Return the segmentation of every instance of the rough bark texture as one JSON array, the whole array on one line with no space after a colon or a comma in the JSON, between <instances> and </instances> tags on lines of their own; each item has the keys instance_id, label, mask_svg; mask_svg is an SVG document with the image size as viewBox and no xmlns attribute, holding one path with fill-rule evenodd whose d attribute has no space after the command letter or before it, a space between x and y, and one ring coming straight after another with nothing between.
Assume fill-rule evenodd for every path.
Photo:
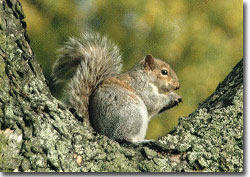
<instances>
[{"instance_id":1,"label":"rough bark texture","mask_svg":"<svg viewBox=\"0 0 250 177\"><path fill-rule=\"evenodd\" d=\"M20 3L16 0L0 0L0 171L35 171L44 172L53 171L88 172L92 171L99 172L107 171L112 172L146 172L191 171L226 171L243 172L243 60L241 60L233 70L206 101L202 103L198 109L187 118L180 118L178 126L175 131L156 142L144 145L120 144L97 134L83 124L77 119L77 115L70 112L66 106L52 96L46 84L41 68L34 59L26 34L26 24L23 20L24 16Z\"/></svg>"}]
</instances>

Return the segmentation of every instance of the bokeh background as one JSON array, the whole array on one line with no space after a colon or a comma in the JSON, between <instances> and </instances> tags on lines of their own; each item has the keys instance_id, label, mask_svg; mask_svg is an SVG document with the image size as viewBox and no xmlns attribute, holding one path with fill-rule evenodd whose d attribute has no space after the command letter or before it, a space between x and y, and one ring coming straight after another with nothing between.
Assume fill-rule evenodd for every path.
<instances>
[{"instance_id":1,"label":"bokeh background","mask_svg":"<svg viewBox=\"0 0 250 177\"><path fill-rule=\"evenodd\" d=\"M28 35L37 60L42 65L45 76L49 81L51 68L57 56L57 49L61 47L68 36L79 36L80 33L90 29L99 32L108 36L120 47L124 62L124 66L123 70L126 71L147 54L151 54L155 57L167 61L177 73L181 84L181 88L178 92L183 98L183 103L169 111L160 115L150 122L147 138L151 138L155 139L166 134L174 128L178 122L178 117L185 116L191 113L197 108L198 104L208 97L214 91L216 87L232 69L235 64L243 57L243 0L21 0L26 17ZM60 97L59 91L54 90L55 96Z\"/></svg>"}]
</instances>

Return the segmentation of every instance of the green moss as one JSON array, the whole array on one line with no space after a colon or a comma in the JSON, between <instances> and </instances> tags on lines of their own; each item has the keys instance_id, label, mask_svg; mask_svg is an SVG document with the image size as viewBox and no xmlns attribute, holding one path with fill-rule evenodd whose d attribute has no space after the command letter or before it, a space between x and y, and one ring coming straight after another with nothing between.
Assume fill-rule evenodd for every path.
<instances>
[{"instance_id":1,"label":"green moss","mask_svg":"<svg viewBox=\"0 0 250 177\"><path fill-rule=\"evenodd\" d=\"M157 152L148 148L149 147L145 147L142 149L144 154L145 154L148 159L152 159L152 158L157 156Z\"/></svg>"},{"instance_id":2,"label":"green moss","mask_svg":"<svg viewBox=\"0 0 250 177\"><path fill-rule=\"evenodd\" d=\"M5 137L1 132L0 135L0 164L3 164L3 160L2 155L4 148L8 147L7 146L7 141ZM0 171L3 171L1 169L3 168L0 166Z\"/></svg>"},{"instance_id":3,"label":"green moss","mask_svg":"<svg viewBox=\"0 0 250 177\"><path fill-rule=\"evenodd\" d=\"M5 30L6 28L6 24L3 18L2 17L1 15L0 20L0 30ZM0 37L1 39L1 35Z\"/></svg>"},{"instance_id":4,"label":"green moss","mask_svg":"<svg viewBox=\"0 0 250 177\"><path fill-rule=\"evenodd\" d=\"M237 92L233 99L232 105L224 108L215 109L208 112L207 109L201 109L197 111L193 114L187 119L181 119L175 136L169 135L161 139L161 143L168 145L164 147L175 149L181 152L187 151L187 159L190 166L195 170L200 170L205 169L208 171L219 171L221 170L230 172L241 171L243 170L243 101L243 85ZM190 135L190 127L186 124L191 124L195 131ZM175 138L179 141L173 140Z\"/></svg>"}]
</instances>

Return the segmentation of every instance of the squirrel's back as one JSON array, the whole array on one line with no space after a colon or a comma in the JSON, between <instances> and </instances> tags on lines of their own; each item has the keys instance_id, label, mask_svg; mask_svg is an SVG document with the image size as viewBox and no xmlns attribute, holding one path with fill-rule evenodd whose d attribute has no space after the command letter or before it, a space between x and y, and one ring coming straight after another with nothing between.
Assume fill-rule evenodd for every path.
<instances>
[{"instance_id":1,"label":"squirrel's back","mask_svg":"<svg viewBox=\"0 0 250 177\"><path fill-rule=\"evenodd\" d=\"M78 113L84 117L87 117L87 123L88 121L88 111L89 97L90 95L100 82L107 78L120 73L122 67L121 60L121 56L118 47L115 45L105 37L101 36L97 33L83 33L80 38L75 38L71 37L60 50L59 49L60 54L53 67L52 73L52 77L50 85L55 85L59 84L63 82L67 82L66 87L64 90L63 98L64 102L70 106L74 107Z\"/></svg>"}]
</instances>

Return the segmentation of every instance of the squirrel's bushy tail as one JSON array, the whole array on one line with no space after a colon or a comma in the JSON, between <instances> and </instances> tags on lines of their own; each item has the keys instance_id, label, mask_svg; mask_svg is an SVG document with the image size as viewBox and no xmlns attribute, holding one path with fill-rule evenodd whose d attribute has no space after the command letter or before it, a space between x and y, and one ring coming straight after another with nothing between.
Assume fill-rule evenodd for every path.
<instances>
[{"instance_id":1,"label":"squirrel's bushy tail","mask_svg":"<svg viewBox=\"0 0 250 177\"><path fill-rule=\"evenodd\" d=\"M59 49L60 54L53 67L52 74L52 84L56 85L60 83L69 81L64 92L64 96L63 101L67 104L75 108L79 114L86 118L88 124L88 113L89 97L98 84L103 80L113 75L119 74L122 66L121 61L121 56L118 47L115 45L105 37L100 36L98 33L83 33L79 39L74 38L70 38L60 50Z\"/></svg>"}]
</instances>

